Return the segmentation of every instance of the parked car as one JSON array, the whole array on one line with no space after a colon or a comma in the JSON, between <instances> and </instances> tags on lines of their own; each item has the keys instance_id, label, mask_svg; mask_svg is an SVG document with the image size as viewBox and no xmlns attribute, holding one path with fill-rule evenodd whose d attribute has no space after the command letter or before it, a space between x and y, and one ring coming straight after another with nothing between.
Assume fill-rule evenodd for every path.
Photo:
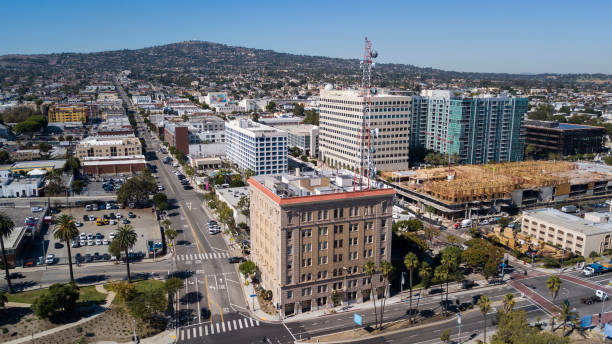
<instances>
[{"instance_id":1,"label":"parked car","mask_svg":"<svg viewBox=\"0 0 612 344\"><path fill-rule=\"evenodd\" d=\"M115 234L116 233L113 232L109 233L109 237L110 239L114 239L115 238Z\"/></svg>"},{"instance_id":2,"label":"parked car","mask_svg":"<svg viewBox=\"0 0 612 344\"><path fill-rule=\"evenodd\" d=\"M95 221L96 219L93 215L89 215L89 221Z\"/></svg>"},{"instance_id":3,"label":"parked car","mask_svg":"<svg viewBox=\"0 0 612 344\"><path fill-rule=\"evenodd\" d=\"M46 264L53 264L55 260L55 255L53 254L49 254L46 256L45 263Z\"/></svg>"},{"instance_id":4,"label":"parked car","mask_svg":"<svg viewBox=\"0 0 612 344\"><path fill-rule=\"evenodd\" d=\"M77 263L81 263L83 260L83 256L79 253L78 252L75 256L75 260Z\"/></svg>"},{"instance_id":5,"label":"parked car","mask_svg":"<svg viewBox=\"0 0 612 344\"><path fill-rule=\"evenodd\" d=\"M59 242L55 242L54 244L54 248L59 249L63 248L64 246L63 244Z\"/></svg>"},{"instance_id":6,"label":"parked car","mask_svg":"<svg viewBox=\"0 0 612 344\"><path fill-rule=\"evenodd\" d=\"M228 258L228 262L231 264L240 263L245 261L247 260L243 257L233 256L235 257L232 257Z\"/></svg>"},{"instance_id":7,"label":"parked car","mask_svg":"<svg viewBox=\"0 0 612 344\"><path fill-rule=\"evenodd\" d=\"M132 212L131 211L128 213L128 217L130 218L134 218L137 216Z\"/></svg>"},{"instance_id":8,"label":"parked car","mask_svg":"<svg viewBox=\"0 0 612 344\"><path fill-rule=\"evenodd\" d=\"M95 244L93 239L89 239L87 242L87 245L90 246L94 246Z\"/></svg>"},{"instance_id":9,"label":"parked car","mask_svg":"<svg viewBox=\"0 0 612 344\"><path fill-rule=\"evenodd\" d=\"M97 252L95 252L93 256L94 260L100 260L102 258L100 254Z\"/></svg>"},{"instance_id":10,"label":"parked car","mask_svg":"<svg viewBox=\"0 0 612 344\"><path fill-rule=\"evenodd\" d=\"M117 221L115 220L110 220L110 224L112 225L116 225L117 223Z\"/></svg>"},{"instance_id":11,"label":"parked car","mask_svg":"<svg viewBox=\"0 0 612 344\"><path fill-rule=\"evenodd\" d=\"M33 212L41 212L45 209L44 208L39 206L34 206L36 207L32 207L31 210Z\"/></svg>"},{"instance_id":12,"label":"parked car","mask_svg":"<svg viewBox=\"0 0 612 344\"><path fill-rule=\"evenodd\" d=\"M79 247L79 241L77 240L73 240L71 244L72 249L73 248L75 248Z\"/></svg>"},{"instance_id":13,"label":"parked car","mask_svg":"<svg viewBox=\"0 0 612 344\"><path fill-rule=\"evenodd\" d=\"M102 240L100 239L96 239L95 241L96 245L102 245Z\"/></svg>"},{"instance_id":14,"label":"parked car","mask_svg":"<svg viewBox=\"0 0 612 344\"><path fill-rule=\"evenodd\" d=\"M116 215L116 219L121 219L123 217L121 213L117 213Z\"/></svg>"},{"instance_id":15,"label":"parked car","mask_svg":"<svg viewBox=\"0 0 612 344\"><path fill-rule=\"evenodd\" d=\"M89 221L90 217L89 215L83 215L83 221Z\"/></svg>"},{"instance_id":16,"label":"parked car","mask_svg":"<svg viewBox=\"0 0 612 344\"><path fill-rule=\"evenodd\" d=\"M129 224L130 222L128 219L124 218L122 220L123 225L124 224Z\"/></svg>"},{"instance_id":17,"label":"parked car","mask_svg":"<svg viewBox=\"0 0 612 344\"><path fill-rule=\"evenodd\" d=\"M91 254L87 253L86 255L85 253L85 262L89 263L92 262L93 262L93 258Z\"/></svg>"},{"instance_id":18,"label":"parked car","mask_svg":"<svg viewBox=\"0 0 612 344\"><path fill-rule=\"evenodd\" d=\"M82 227L84 224L82 222L78 222L78 220L75 224L76 227Z\"/></svg>"},{"instance_id":19,"label":"parked car","mask_svg":"<svg viewBox=\"0 0 612 344\"><path fill-rule=\"evenodd\" d=\"M109 245L110 243L111 242L107 239L103 239L103 244L105 245Z\"/></svg>"}]
</instances>

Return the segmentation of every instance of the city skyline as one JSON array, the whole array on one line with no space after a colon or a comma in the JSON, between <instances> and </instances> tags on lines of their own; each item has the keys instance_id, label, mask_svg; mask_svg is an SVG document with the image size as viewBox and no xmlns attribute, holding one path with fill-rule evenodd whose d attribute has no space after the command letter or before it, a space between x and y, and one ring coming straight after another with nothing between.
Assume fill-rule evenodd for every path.
<instances>
[{"instance_id":1,"label":"city skyline","mask_svg":"<svg viewBox=\"0 0 612 344\"><path fill-rule=\"evenodd\" d=\"M135 49L189 40L199 40L297 54L346 58L360 58L362 37L368 36L380 54L379 63L398 63L453 71L517 73L612 73L612 48L602 43L612 32L612 28L606 24L605 14L612 10L612 4L601 1L593 1L585 4L566 1L529 3L522 1L506 4L495 4L479 1L462 4L439 2L435 4L390 2L375 8L368 2L335 3L311 2L307 4L289 4L273 1L255 4L237 1L228 4L185 2L179 6L156 1L127 3L115 1L83 4L72 1L57 3L11 3L4 6L9 14L0 25L0 32L5 33L0 55L72 52L91 52L126 49ZM61 15L72 19L58 22Z\"/></svg>"}]
</instances>

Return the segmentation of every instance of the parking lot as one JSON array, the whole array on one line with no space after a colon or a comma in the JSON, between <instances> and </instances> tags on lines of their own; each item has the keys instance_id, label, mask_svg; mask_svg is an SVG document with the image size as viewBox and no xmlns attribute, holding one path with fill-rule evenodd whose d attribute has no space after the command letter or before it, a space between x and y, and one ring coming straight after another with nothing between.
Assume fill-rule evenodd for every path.
<instances>
[{"instance_id":1,"label":"parking lot","mask_svg":"<svg viewBox=\"0 0 612 344\"><path fill-rule=\"evenodd\" d=\"M61 210L75 217L78 226L79 236L76 247L70 247L73 258L79 254L83 259L83 263L98 261L112 260L108 248L114 234L119 226L129 224L133 226L138 236L138 240L132 251L145 257L147 252L147 241L161 241L161 236L158 223L151 208L137 209L120 209L88 210L84 207ZM45 237L49 242L46 254L55 254L54 264L67 264L67 250L64 243L53 238L51 230ZM108 217L108 224L104 224L104 214ZM128 216L129 212L133 212L133 217ZM92 257L86 261L87 254ZM72 242L67 244L72 246Z\"/></svg>"}]
</instances>

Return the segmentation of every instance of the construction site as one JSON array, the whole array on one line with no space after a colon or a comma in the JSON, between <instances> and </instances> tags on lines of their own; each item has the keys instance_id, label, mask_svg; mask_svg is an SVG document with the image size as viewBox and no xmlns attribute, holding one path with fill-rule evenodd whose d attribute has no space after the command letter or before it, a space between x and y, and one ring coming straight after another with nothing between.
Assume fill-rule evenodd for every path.
<instances>
[{"instance_id":1,"label":"construction site","mask_svg":"<svg viewBox=\"0 0 612 344\"><path fill-rule=\"evenodd\" d=\"M401 200L417 206L424 211L428 205L434 208L434 213L447 219L453 220L494 216L504 212L509 212L542 206L557 206L602 200L612 196L612 167L598 163L554 161L525 161L517 162L432 168L383 173L382 177L389 182L398 192L398 196Z\"/></svg>"}]
</instances>

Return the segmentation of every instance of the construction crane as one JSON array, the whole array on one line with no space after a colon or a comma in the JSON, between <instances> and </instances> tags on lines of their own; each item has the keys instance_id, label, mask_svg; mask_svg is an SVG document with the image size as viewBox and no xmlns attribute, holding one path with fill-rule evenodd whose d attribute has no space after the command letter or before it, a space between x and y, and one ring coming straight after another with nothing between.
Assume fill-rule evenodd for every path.
<instances>
[{"instance_id":1,"label":"construction crane","mask_svg":"<svg viewBox=\"0 0 612 344\"><path fill-rule=\"evenodd\" d=\"M362 70L362 79L361 90L364 104L363 109L361 128L358 134L358 144L359 148L357 160L359 160L359 167L356 166L353 179L353 189L355 192L355 179L357 175L357 171L359 171L359 189L363 189L363 178L367 177L367 188L370 189L370 179L376 176L376 169L374 164L373 155L376 152L372 142L372 136L378 137L379 128L371 128L372 96L373 91L371 84L372 70L375 66L373 59L378 58L378 52L372 49L372 42L366 37L365 39L363 60L359 62Z\"/></svg>"}]
</instances>

